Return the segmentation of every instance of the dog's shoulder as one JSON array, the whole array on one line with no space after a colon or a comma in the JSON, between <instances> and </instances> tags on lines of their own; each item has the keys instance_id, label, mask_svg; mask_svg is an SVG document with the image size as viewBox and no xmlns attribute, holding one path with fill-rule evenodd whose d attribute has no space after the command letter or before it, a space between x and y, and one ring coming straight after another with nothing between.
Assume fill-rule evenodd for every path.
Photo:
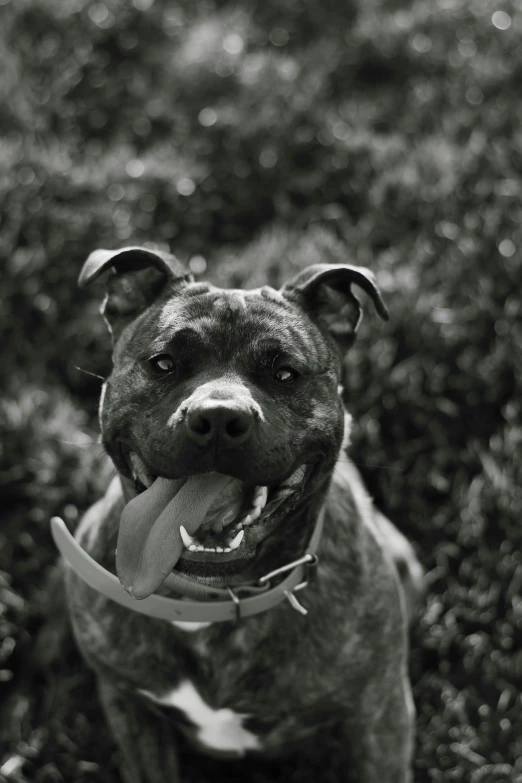
<instances>
[{"instance_id":1,"label":"dog's shoulder","mask_svg":"<svg viewBox=\"0 0 522 783\"><path fill-rule=\"evenodd\" d=\"M390 566L390 562L384 554L380 539L375 533L375 507L354 464L343 454L335 466L325 504L325 523L323 540L321 544L320 556L323 562L328 562L344 583L343 589L348 589L351 593L361 591L361 601L368 592L368 585L373 589L378 589L379 582L386 583L395 575Z\"/></svg>"},{"instance_id":2,"label":"dog's shoulder","mask_svg":"<svg viewBox=\"0 0 522 783\"><path fill-rule=\"evenodd\" d=\"M328 507L329 513L336 517L348 511L353 515L355 514L363 524L371 526L375 511L372 499L368 493L358 470L355 465L344 452L336 464L333 472L328 499Z\"/></svg>"},{"instance_id":3,"label":"dog's shoulder","mask_svg":"<svg viewBox=\"0 0 522 783\"><path fill-rule=\"evenodd\" d=\"M96 562L114 573L114 563L119 521L124 505L124 498L120 479L117 475L111 481L104 496L90 507L83 516L74 534L78 543ZM87 618L95 622L98 614L108 606L112 608L109 600L100 596L80 578L73 569L66 567L65 572L65 582L69 608L74 622L81 618L84 626L87 622Z\"/></svg>"},{"instance_id":4,"label":"dog's shoulder","mask_svg":"<svg viewBox=\"0 0 522 783\"><path fill-rule=\"evenodd\" d=\"M386 565L391 567L401 586L401 592L405 599L405 612L408 622L412 619L422 598L424 571L411 544L402 532L383 514L376 507L365 486L359 471L353 462L344 454L336 466L328 499L329 514L338 523L351 525L353 531L352 536L359 535L358 542L368 554L373 553L372 562L382 559Z\"/></svg>"},{"instance_id":5,"label":"dog's shoulder","mask_svg":"<svg viewBox=\"0 0 522 783\"><path fill-rule=\"evenodd\" d=\"M335 466L326 502L326 521L325 526L326 538L324 555L336 565L338 571L343 564L343 575L346 580L352 574L353 584L349 588L361 591L361 601L371 592L389 591L393 582L397 580L397 571L390 551L376 521L378 513L355 464L343 453ZM401 535L397 530L397 537Z\"/></svg>"}]
</instances>

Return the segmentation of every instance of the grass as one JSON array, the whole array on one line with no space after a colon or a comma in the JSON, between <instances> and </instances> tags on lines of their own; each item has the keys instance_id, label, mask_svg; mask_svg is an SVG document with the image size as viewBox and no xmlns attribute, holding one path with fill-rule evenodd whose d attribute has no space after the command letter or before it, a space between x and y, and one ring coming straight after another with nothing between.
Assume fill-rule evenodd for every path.
<instances>
[{"instance_id":1,"label":"grass","mask_svg":"<svg viewBox=\"0 0 522 783\"><path fill-rule=\"evenodd\" d=\"M357 422L352 452L376 500L413 542L428 573L427 607L412 635L411 671L418 714L415 781L522 782L522 623L520 525L522 516L521 315L520 279L522 134L519 89L522 67L520 3L456 0L347 3L289 0L285 2L116 2L3 1L2 48L4 62L0 186L4 202L0 248L3 259L1 402L2 522L0 529L0 781L118 781L114 751L92 691L92 683L67 635L51 668L41 666L49 650L36 643L48 610L48 582L55 558L47 520L59 512L72 524L99 494L111 470L97 442L96 405L100 380L77 369L104 376L111 369L107 341L97 310L102 291L77 292L75 282L82 261L93 248L146 242L167 248L224 285L275 283L319 255L365 264L375 271L393 317L384 326L369 314L346 366L346 401ZM259 783L277 778L277 770L250 771ZM199 776L191 756L186 761L187 780Z\"/></svg>"}]
</instances>

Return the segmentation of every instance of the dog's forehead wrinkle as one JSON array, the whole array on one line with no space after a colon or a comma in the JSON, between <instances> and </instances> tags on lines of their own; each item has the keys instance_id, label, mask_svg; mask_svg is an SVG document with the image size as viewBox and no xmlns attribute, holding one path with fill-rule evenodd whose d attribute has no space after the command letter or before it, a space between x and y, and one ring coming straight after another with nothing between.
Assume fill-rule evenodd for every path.
<instances>
[{"instance_id":1,"label":"dog's forehead wrinkle","mask_svg":"<svg viewBox=\"0 0 522 783\"><path fill-rule=\"evenodd\" d=\"M234 289L223 292L225 293L222 296L215 299L214 305L218 307L226 307L232 311L237 310L246 310L248 305L246 301L248 292Z\"/></svg>"},{"instance_id":2,"label":"dog's forehead wrinkle","mask_svg":"<svg viewBox=\"0 0 522 783\"><path fill-rule=\"evenodd\" d=\"M153 339L149 341L149 346L150 352L160 352L167 349L172 344L176 343L178 349L186 344L201 344L204 340L204 335L195 323L180 320L166 328L162 328L160 334Z\"/></svg>"},{"instance_id":3,"label":"dog's forehead wrinkle","mask_svg":"<svg viewBox=\"0 0 522 783\"><path fill-rule=\"evenodd\" d=\"M246 340L252 345L256 339L267 335L287 341L289 346L301 347L306 355L317 354L319 349L317 335L306 315L293 305L285 300L277 291L268 287L244 291L237 289L226 290L210 287L207 293L200 296L194 296L187 299L179 298L170 300L163 305L156 322L162 335L157 335L158 345L161 340L167 340L179 330L188 324L210 345L215 345L223 349L230 345L237 345L237 339Z\"/></svg>"},{"instance_id":4,"label":"dog's forehead wrinkle","mask_svg":"<svg viewBox=\"0 0 522 783\"><path fill-rule=\"evenodd\" d=\"M245 347L250 354L259 355L266 351L296 353L303 359L307 358L316 359L318 353L313 341L303 335L290 319L274 319L273 314L262 310L251 309L231 311L228 306L223 309L208 313L203 312L191 319L186 315L192 334L204 345L211 349L214 359L231 360L234 356L245 357ZM180 333L190 338L189 332L178 325L163 331L154 344L160 347Z\"/></svg>"},{"instance_id":5,"label":"dog's forehead wrinkle","mask_svg":"<svg viewBox=\"0 0 522 783\"><path fill-rule=\"evenodd\" d=\"M186 288L185 292L185 296L189 297L198 296L205 294L211 293L215 288L209 283L205 282L198 282L193 284Z\"/></svg>"},{"instance_id":6,"label":"dog's forehead wrinkle","mask_svg":"<svg viewBox=\"0 0 522 783\"><path fill-rule=\"evenodd\" d=\"M185 311L187 308L177 299L166 301L160 312L157 321L158 327L163 331L169 330L175 331L184 327L190 322Z\"/></svg>"},{"instance_id":7,"label":"dog's forehead wrinkle","mask_svg":"<svg viewBox=\"0 0 522 783\"><path fill-rule=\"evenodd\" d=\"M278 304L283 305L285 304L285 300L281 293L275 289L269 286L264 286L259 289L255 289L255 293L260 295L262 297Z\"/></svg>"}]
</instances>

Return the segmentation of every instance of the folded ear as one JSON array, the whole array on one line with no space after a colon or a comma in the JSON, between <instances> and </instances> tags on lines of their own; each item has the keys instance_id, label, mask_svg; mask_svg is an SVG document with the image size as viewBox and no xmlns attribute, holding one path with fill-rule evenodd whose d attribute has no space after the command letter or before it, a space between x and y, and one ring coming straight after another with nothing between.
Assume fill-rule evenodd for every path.
<instances>
[{"instance_id":1,"label":"folded ear","mask_svg":"<svg viewBox=\"0 0 522 783\"><path fill-rule=\"evenodd\" d=\"M83 266L78 281L79 287L85 287L105 273L109 273L107 284L107 294L102 307L102 312L115 339L118 337L123 327L130 321L151 305L169 283L181 283L192 282L193 278L175 257L168 254L139 247L128 247L117 250L97 249L90 254Z\"/></svg>"},{"instance_id":2,"label":"folded ear","mask_svg":"<svg viewBox=\"0 0 522 783\"><path fill-rule=\"evenodd\" d=\"M369 269L343 264L318 264L306 268L282 287L281 293L289 299L296 302L306 310L312 319L336 341L342 351L346 351L353 343L362 315L359 302L352 292L351 288L353 283L366 292L371 298L378 313L383 320L388 320L389 315L376 285L373 273Z\"/></svg>"}]
</instances>

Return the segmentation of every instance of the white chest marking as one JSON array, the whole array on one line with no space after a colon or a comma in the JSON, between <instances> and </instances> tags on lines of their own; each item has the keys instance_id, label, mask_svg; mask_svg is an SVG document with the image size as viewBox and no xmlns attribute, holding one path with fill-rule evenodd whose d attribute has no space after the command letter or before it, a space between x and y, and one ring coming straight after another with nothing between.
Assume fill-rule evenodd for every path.
<instances>
[{"instance_id":1,"label":"white chest marking","mask_svg":"<svg viewBox=\"0 0 522 783\"><path fill-rule=\"evenodd\" d=\"M184 681L178 687L159 695L147 690L139 691L162 706L175 707L183 711L198 729L197 738L203 744L216 750L243 752L249 749L258 749L260 745L255 735L242 727L242 716L227 708L213 709L203 700L198 692L189 681Z\"/></svg>"}]
</instances>

